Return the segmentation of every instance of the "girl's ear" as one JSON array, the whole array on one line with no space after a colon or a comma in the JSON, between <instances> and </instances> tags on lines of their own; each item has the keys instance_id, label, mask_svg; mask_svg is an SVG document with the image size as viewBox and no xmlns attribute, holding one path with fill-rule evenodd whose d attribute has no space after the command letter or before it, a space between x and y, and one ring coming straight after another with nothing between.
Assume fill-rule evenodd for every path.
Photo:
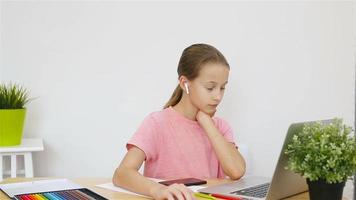
<instances>
[{"instance_id":1,"label":"girl's ear","mask_svg":"<svg viewBox=\"0 0 356 200\"><path fill-rule=\"evenodd\" d=\"M182 90L186 92L188 95L189 93L189 81L185 76L181 76L179 79L179 84Z\"/></svg>"}]
</instances>

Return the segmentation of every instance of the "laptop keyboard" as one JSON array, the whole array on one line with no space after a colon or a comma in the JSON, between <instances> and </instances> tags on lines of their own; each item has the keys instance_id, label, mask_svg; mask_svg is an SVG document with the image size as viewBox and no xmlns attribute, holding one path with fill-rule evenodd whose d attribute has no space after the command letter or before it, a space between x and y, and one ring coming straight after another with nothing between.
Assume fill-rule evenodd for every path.
<instances>
[{"instance_id":1,"label":"laptop keyboard","mask_svg":"<svg viewBox=\"0 0 356 200\"><path fill-rule=\"evenodd\" d=\"M262 198L266 196L268 191L268 189L270 185L270 183L267 183L259 185L256 186L243 189L237 191L231 192L231 194L240 195L249 196L253 197Z\"/></svg>"}]
</instances>

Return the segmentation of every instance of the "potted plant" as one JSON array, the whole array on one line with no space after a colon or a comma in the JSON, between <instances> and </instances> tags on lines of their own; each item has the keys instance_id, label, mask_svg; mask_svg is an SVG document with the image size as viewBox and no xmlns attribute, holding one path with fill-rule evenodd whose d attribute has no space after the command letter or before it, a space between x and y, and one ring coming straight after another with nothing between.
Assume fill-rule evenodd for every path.
<instances>
[{"instance_id":1,"label":"potted plant","mask_svg":"<svg viewBox=\"0 0 356 200\"><path fill-rule=\"evenodd\" d=\"M351 128L351 127L344 125L341 119L334 118L331 123L324 123L318 122L310 123L304 126L301 132L297 133L289 144L285 152L288 158L288 165L286 168L301 175L306 178L309 189L309 195L311 200L341 200L344 186L347 178L353 175L356 171L356 146L355 137Z\"/></svg>"},{"instance_id":2,"label":"potted plant","mask_svg":"<svg viewBox=\"0 0 356 200\"><path fill-rule=\"evenodd\" d=\"M28 103L29 99L27 90L23 87L19 85L9 83L11 84L0 84L0 146L12 146L21 144L22 135L26 110L24 106Z\"/></svg>"}]
</instances>

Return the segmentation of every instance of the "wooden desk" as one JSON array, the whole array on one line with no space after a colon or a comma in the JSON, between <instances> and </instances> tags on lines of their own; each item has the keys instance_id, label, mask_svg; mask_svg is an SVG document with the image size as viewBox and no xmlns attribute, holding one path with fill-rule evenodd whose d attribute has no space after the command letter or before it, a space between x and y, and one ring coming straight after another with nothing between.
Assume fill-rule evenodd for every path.
<instances>
[{"instance_id":1,"label":"wooden desk","mask_svg":"<svg viewBox=\"0 0 356 200\"><path fill-rule=\"evenodd\" d=\"M107 183L111 181L111 179L109 178L76 178L74 179L69 179L72 180L72 181L92 190L105 197L111 200L147 200L148 198L141 197L137 196L113 191L102 188L97 187L94 185L100 184ZM11 178L5 180L1 182L0 183L9 183L22 182L36 180L40 180L47 179L49 178ZM288 200L309 200L309 197L307 192L302 194L301 194L285 199ZM214 185L223 183L230 182L230 180L209 180L207 185ZM10 200L6 195L1 192L0 193L0 200Z\"/></svg>"}]
</instances>

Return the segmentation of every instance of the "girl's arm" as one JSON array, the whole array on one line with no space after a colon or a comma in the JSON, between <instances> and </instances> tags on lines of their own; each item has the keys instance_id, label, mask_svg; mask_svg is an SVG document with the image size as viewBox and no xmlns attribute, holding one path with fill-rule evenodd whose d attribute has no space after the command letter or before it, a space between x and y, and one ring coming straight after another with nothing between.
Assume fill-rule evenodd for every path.
<instances>
[{"instance_id":1,"label":"girl's arm","mask_svg":"<svg viewBox=\"0 0 356 200\"><path fill-rule=\"evenodd\" d=\"M118 168L116 169L112 179L114 185L139 193L144 195L153 197L154 199L161 200L165 199L172 200L178 199L179 200L190 200L194 199L192 191L187 188L182 184L175 184L168 186L168 187L150 180L140 174L138 171L145 159L145 153L140 149L136 147L132 147L127 153Z\"/></svg>"},{"instance_id":2,"label":"girl's arm","mask_svg":"<svg viewBox=\"0 0 356 200\"><path fill-rule=\"evenodd\" d=\"M226 140L216 127L215 128L214 122L210 116L202 111L198 111L196 118L200 125L204 129L208 136L216 154L219 161L225 174L232 179L239 179L244 175L245 171L245 160L236 148L234 144L230 142L226 141Z\"/></svg>"}]
</instances>

